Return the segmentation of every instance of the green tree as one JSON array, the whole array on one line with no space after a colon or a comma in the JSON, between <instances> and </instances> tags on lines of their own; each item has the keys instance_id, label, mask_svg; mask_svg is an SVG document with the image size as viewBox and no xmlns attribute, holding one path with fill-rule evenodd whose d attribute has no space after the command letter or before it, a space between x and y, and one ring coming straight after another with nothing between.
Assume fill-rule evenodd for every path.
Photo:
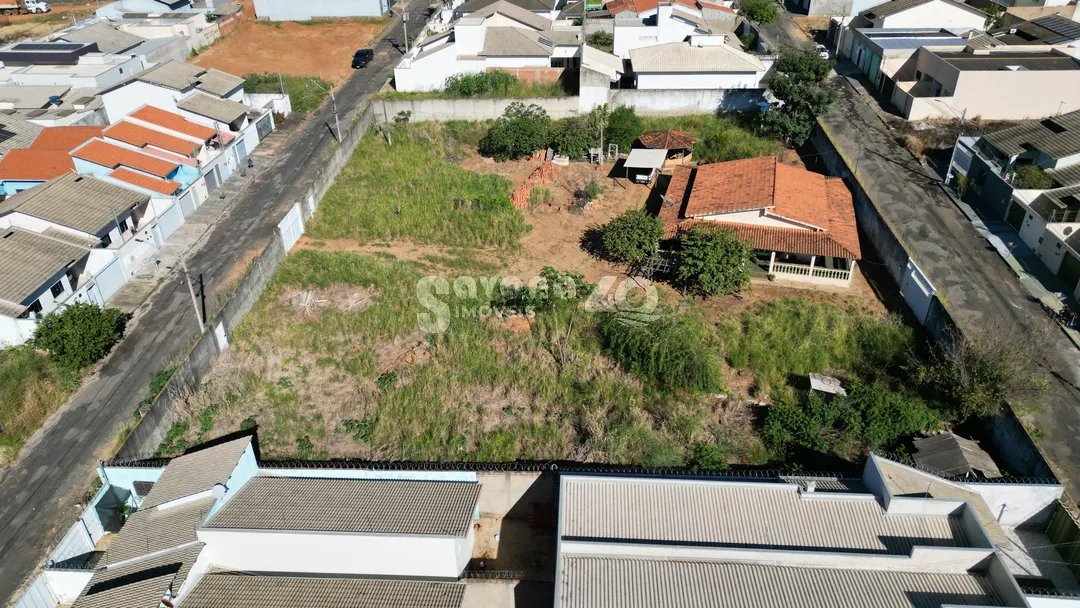
<instances>
[{"instance_id":1,"label":"green tree","mask_svg":"<svg viewBox=\"0 0 1080 608\"><path fill-rule=\"evenodd\" d=\"M743 0L740 4L740 11L744 17L753 22L763 25L767 25L773 23L779 15L780 11L779 6L771 0Z\"/></svg>"},{"instance_id":2,"label":"green tree","mask_svg":"<svg viewBox=\"0 0 1080 608\"><path fill-rule=\"evenodd\" d=\"M71 371L78 371L102 359L122 336L126 317L120 310L111 308L105 309L91 303L75 303L50 314L39 321L32 342L35 348L46 351L58 365Z\"/></svg>"},{"instance_id":3,"label":"green tree","mask_svg":"<svg viewBox=\"0 0 1080 608\"><path fill-rule=\"evenodd\" d=\"M604 313L598 325L598 331L605 351L631 373L670 389L689 392L712 393L722 390L722 374L716 352L709 344L710 330L697 316L668 312L652 320L644 321L637 317L618 313Z\"/></svg>"},{"instance_id":4,"label":"green tree","mask_svg":"<svg viewBox=\"0 0 1080 608\"><path fill-rule=\"evenodd\" d=\"M997 4L991 3L981 9L987 15L984 24L984 29L990 30L1002 27L1005 13L1005 9Z\"/></svg>"},{"instance_id":5,"label":"green tree","mask_svg":"<svg viewBox=\"0 0 1080 608\"><path fill-rule=\"evenodd\" d=\"M551 120L543 108L535 104L526 105L520 102L513 102L507 108L502 116L496 120L480 143L480 149L483 154L492 156L499 161L521 158L547 146L550 139Z\"/></svg>"},{"instance_id":6,"label":"green tree","mask_svg":"<svg viewBox=\"0 0 1080 608\"><path fill-rule=\"evenodd\" d=\"M720 446L714 443L700 443L696 445L691 453L688 465L691 469L699 471L714 471L723 470L728 468L726 457Z\"/></svg>"},{"instance_id":7,"label":"green tree","mask_svg":"<svg viewBox=\"0 0 1080 608\"><path fill-rule=\"evenodd\" d=\"M644 130L643 120L637 114L633 106L618 106L608 114L605 125L604 136L605 145L609 143L617 144L620 151L629 151L637 138Z\"/></svg>"},{"instance_id":8,"label":"green tree","mask_svg":"<svg viewBox=\"0 0 1080 608\"><path fill-rule=\"evenodd\" d=\"M1053 180L1045 171L1038 167L1033 165L1024 165L1016 168L1013 175L1013 186L1018 189L1047 189L1051 188L1053 184Z\"/></svg>"},{"instance_id":9,"label":"green tree","mask_svg":"<svg viewBox=\"0 0 1080 608\"><path fill-rule=\"evenodd\" d=\"M838 98L837 91L828 87L826 80L834 64L831 60L823 59L813 47L802 48L782 47L774 68L774 75L770 85L773 95L783 103L777 108L773 108L765 114L765 126L777 137L801 146L810 135L818 116L823 115Z\"/></svg>"},{"instance_id":10,"label":"green tree","mask_svg":"<svg viewBox=\"0 0 1080 608\"><path fill-rule=\"evenodd\" d=\"M573 158L581 158L587 156L589 148L599 146L599 125L591 114L566 118L553 122L551 130L551 147L560 155L564 155Z\"/></svg>"},{"instance_id":11,"label":"green tree","mask_svg":"<svg viewBox=\"0 0 1080 608\"><path fill-rule=\"evenodd\" d=\"M586 39L588 44L595 48L609 53L613 51L614 38L612 34L603 30L599 30L588 35Z\"/></svg>"},{"instance_id":12,"label":"green tree","mask_svg":"<svg viewBox=\"0 0 1080 608\"><path fill-rule=\"evenodd\" d=\"M753 251L749 243L740 239L728 228L706 229L699 226L684 234L681 240L681 250L676 271L677 280L685 287L706 295L730 294L738 292L750 283L750 268L754 262Z\"/></svg>"},{"instance_id":13,"label":"green tree","mask_svg":"<svg viewBox=\"0 0 1080 608\"><path fill-rule=\"evenodd\" d=\"M641 209L627 211L612 219L601 228L600 234L605 253L613 259L625 262L638 262L655 253L658 249L660 240L663 236L663 225L660 218Z\"/></svg>"},{"instance_id":14,"label":"green tree","mask_svg":"<svg viewBox=\"0 0 1080 608\"><path fill-rule=\"evenodd\" d=\"M448 77L444 83L444 92L447 96L465 98L494 93L505 93L520 82L518 78L506 72L496 70L472 74L459 74Z\"/></svg>"}]
</instances>

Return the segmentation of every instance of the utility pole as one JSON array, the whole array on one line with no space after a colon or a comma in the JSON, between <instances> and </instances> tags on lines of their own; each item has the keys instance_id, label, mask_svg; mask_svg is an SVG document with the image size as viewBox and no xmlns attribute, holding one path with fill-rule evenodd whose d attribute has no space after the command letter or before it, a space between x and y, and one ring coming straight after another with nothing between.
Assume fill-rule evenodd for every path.
<instances>
[{"instance_id":1,"label":"utility pole","mask_svg":"<svg viewBox=\"0 0 1080 608\"><path fill-rule=\"evenodd\" d=\"M200 329L201 334L205 333L205 324L199 304L194 291L193 285L183 254L180 254L179 258L184 275L184 279L187 285Z\"/></svg>"},{"instance_id":2,"label":"utility pole","mask_svg":"<svg viewBox=\"0 0 1080 608\"><path fill-rule=\"evenodd\" d=\"M313 79L309 79L309 84L313 84L321 90L330 95L332 101L335 123L336 138L339 144L341 141L341 133L337 107L336 104L336 99L332 87L330 88L323 87L319 82Z\"/></svg>"},{"instance_id":3,"label":"utility pole","mask_svg":"<svg viewBox=\"0 0 1080 608\"><path fill-rule=\"evenodd\" d=\"M279 85L282 96L284 96L285 95L285 91L283 82L283 78L280 66L278 66Z\"/></svg>"},{"instance_id":4,"label":"utility pole","mask_svg":"<svg viewBox=\"0 0 1080 608\"><path fill-rule=\"evenodd\" d=\"M403 30L405 41L406 54L410 53L409 52L409 40L407 32L407 23L409 19L409 11L405 10L402 15L403 23Z\"/></svg>"},{"instance_id":5,"label":"utility pole","mask_svg":"<svg viewBox=\"0 0 1080 608\"><path fill-rule=\"evenodd\" d=\"M947 187L952 176L953 164L957 147L962 134L962 130L966 116L966 107L962 112L960 122L952 151L951 152L950 159L945 176L944 183Z\"/></svg>"}]
</instances>

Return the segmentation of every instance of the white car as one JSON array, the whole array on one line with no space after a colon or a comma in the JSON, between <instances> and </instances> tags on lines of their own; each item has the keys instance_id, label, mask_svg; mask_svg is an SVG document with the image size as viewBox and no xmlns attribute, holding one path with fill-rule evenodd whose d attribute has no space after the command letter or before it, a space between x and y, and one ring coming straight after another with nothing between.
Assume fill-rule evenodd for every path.
<instances>
[{"instance_id":1,"label":"white car","mask_svg":"<svg viewBox=\"0 0 1080 608\"><path fill-rule=\"evenodd\" d=\"M827 60L830 59L830 53L828 49L822 44L815 44L815 48L818 52L820 57Z\"/></svg>"}]
</instances>

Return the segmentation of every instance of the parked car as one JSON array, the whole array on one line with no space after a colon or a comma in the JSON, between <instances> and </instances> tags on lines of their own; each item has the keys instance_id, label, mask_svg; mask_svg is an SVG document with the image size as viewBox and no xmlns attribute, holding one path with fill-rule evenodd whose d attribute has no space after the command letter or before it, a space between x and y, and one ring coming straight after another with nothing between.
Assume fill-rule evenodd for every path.
<instances>
[{"instance_id":1,"label":"parked car","mask_svg":"<svg viewBox=\"0 0 1080 608\"><path fill-rule=\"evenodd\" d=\"M356 50L352 60L351 67L355 69L362 68L369 64L373 59L374 56L373 49L368 48Z\"/></svg>"},{"instance_id":2,"label":"parked car","mask_svg":"<svg viewBox=\"0 0 1080 608\"><path fill-rule=\"evenodd\" d=\"M816 44L814 49L818 52L820 57L827 60L830 59L830 53L826 46L822 44Z\"/></svg>"}]
</instances>

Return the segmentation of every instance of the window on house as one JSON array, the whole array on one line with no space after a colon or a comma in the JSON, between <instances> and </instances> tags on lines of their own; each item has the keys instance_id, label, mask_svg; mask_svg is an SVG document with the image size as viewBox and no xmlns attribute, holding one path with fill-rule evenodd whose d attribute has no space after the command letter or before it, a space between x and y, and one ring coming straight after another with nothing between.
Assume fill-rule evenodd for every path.
<instances>
[{"instance_id":1,"label":"window on house","mask_svg":"<svg viewBox=\"0 0 1080 608\"><path fill-rule=\"evenodd\" d=\"M125 217L125 219L119 222L119 226L121 233L127 232L129 230L129 226L128 221Z\"/></svg>"},{"instance_id":2,"label":"window on house","mask_svg":"<svg viewBox=\"0 0 1080 608\"><path fill-rule=\"evenodd\" d=\"M59 296L64 293L65 289L62 281L57 281L51 288L51 293L54 298Z\"/></svg>"},{"instance_id":3,"label":"window on house","mask_svg":"<svg viewBox=\"0 0 1080 608\"><path fill-rule=\"evenodd\" d=\"M101 240L102 247L107 247L111 245L111 239L110 235L106 234Z\"/></svg>"},{"instance_id":4,"label":"window on house","mask_svg":"<svg viewBox=\"0 0 1080 608\"><path fill-rule=\"evenodd\" d=\"M35 300L28 308L28 313L36 315L40 314L42 311L42 306L39 300Z\"/></svg>"}]
</instances>

